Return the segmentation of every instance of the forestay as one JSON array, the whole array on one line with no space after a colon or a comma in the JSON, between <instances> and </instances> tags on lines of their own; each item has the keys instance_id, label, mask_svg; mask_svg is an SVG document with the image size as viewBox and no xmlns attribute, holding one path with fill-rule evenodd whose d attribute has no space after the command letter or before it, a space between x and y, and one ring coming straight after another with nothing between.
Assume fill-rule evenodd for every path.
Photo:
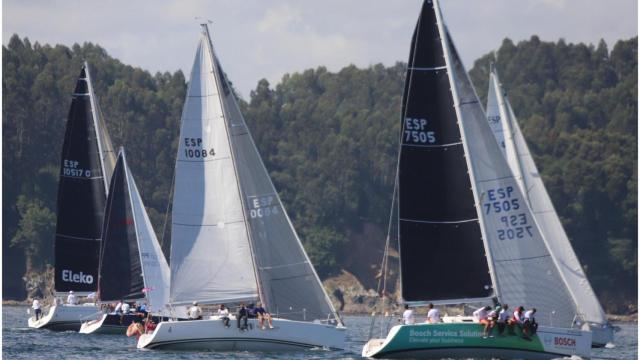
<instances>
[{"instance_id":1,"label":"forestay","mask_svg":"<svg viewBox=\"0 0 640 360\"><path fill-rule=\"evenodd\" d=\"M195 300L208 303L227 302L256 299L258 294L248 234L236 171L232 156L228 131L220 97L221 87L213 72L212 53L207 36L203 34L197 48L182 116L176 167L176 175L172 214L171 271L170 301L175 304L184 304Z\"/></svg>"},{"instance_id":2,"label":"forestay","mask_svg":"<svg viewBox=\"0 0 640 360\"><path fill-rule=\"evenodd\" d=\"M335 311L316 274L289 219L249 132L234 95L227 81L219 62L210 46L212 56L215 60L215 73L221 96L225 118L228 123L232 148L239 178L245 212L250 228L250 237L259 280L262 300L269 311L283 318L294 320L307 320L336 318Z\"/></svg>"},{"instance_id":3,"label":"forestay","mask_svg":"<svg viewBox=\"0 0 640 360\"><path fill-rule=\"evenodd\" d=\"M512 171L519 182L521 189L525 194L541 232L546 241L580 314L584 320L603 324L608 322L599 302L592 289L589 282L571 245L544 185L508 99L501 86L495 68L492 67L489 85L489 93L487 105L487 118L490 124L494 124L494 134L499 142L502 136L504 143L503 152Z\"/></svg>"},{"instance_id":4,"label":"forestay","mask_svg":"<svg viewBox=\"0 0 640 360\"><path fill-rule=\"evenodd\" d=\"M438 25L431 1L425 1L413 37L407 72L402 108L401 144L398 173L399 185L399 238L401 263L402 297L405 302L416 303L429 301L447 303L456 303L486 300L494 294L482 238L481 230L466 161L468 155L462 141L452 95L448 68L443 55L442 32Z\"/></svg>"},{"instance_id":5,"label":"forestay","mask_svg":"<svg viewBox=\"0 0 640 360\"><path fill-rule=\"evenodd\" d=\"M100 242L105 202L110 176L115 162L111 142L99 110L91 84L88 66L85 62L81 71L73 94L66 127L61 159L57 201L57 218L55 240L55 291L60 292L73 291L86 293L96 291L97 287Z\"/></svg>"},{"instance_id":6,"label":"forestay","mask_svg":"<svg viewBox=\"0 0 640 360\"><path fill-rule=\"evenodd\" d=\"M540 324L570 327L576 311L570 296L561 278L525 199L492 133L473 87L448 34L443 40L454 96L454 100L464 143L466 147L473 181L474 193L480 215L484 238L489 250L499 300L514 307L521 305L527 308L535 307L539 310L536 318ZM439 22L440 29L444 32L444 26ZM439 8L437 14L441 20Z\"/></svg>"}]
</instances>

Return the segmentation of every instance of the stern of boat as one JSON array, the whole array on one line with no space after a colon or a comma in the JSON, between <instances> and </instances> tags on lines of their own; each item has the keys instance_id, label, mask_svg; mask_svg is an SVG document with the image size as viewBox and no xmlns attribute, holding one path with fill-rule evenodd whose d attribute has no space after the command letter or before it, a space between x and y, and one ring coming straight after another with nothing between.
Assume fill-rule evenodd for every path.
<instances>
[{"instance_id":1,"label":"stern of boat","mask_svg":"<svg viewBox=\"0 0 640 360\"><path fill-rule=\"evenodd\" d=\"M107 316L107 314L102 314L96 319L94 319L82 322L81 329L80 327L79 333L84 334L90 334L95 332L99 330Z\"/></svg>"}]
</instances>

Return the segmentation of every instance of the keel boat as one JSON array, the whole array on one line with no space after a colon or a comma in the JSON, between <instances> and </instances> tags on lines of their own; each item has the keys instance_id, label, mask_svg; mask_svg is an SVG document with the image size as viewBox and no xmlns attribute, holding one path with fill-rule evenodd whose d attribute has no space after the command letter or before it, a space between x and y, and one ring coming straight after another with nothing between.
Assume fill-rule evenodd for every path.
<instances>
[{"instance_id":1,"label":"keel boat","mask_svg":"<svg viewBox=\"0 0 640 360\"><path fill-rule=\"evenodd\" d=\"M379 358L384 357L462 358L475 357L545 359L574 355L589 357L592 332L551 325L551 321L571 321L574 315L571 299L527 202L491 131L477 96L444 24L438 1L425 0L413 35L402 106L402 123L396 188L397 192L397 214L391 217L398 230L402 303L414 307L434 304L473 304L497 302L515 307L537 308L538 332L525 338L517 331L512 335L505 333L491 337L483 337L483 325L444 317L445 323L401 325L392 327L385 338L371 339L363 348L362 356Z\"/></svg>"},{"instance_id":2,"label":"keel boat","mask_svg":"<svg viewBox=\"0 0 640 360\"><path fill-rule=\"evenodd\" d=\"M171 269L170 301L173 306L188 305L195 301L201 304L234 304L260 301L274 318L274 329L263 329L256 326L243 329L233 323L227 328L218 317L206 317L202 320L171 322L161 322L152 333L141 335L137 348L209 350L261 350L276 351L315 348L344 349L345 329L300 242L259 154L240 111L235 96L215 53L207 25L203 23L201 37L196 53L182 116L172 213Z\"/></svg>"},{"instance_id":3,"label":"keel boat","mask_svg":"<svg viewBox=\"0 0 640 360\"><path fill-rule=\"evenodd\" d=\"M66 297L68 292L73 291L75 296L83 297L97 291L98 267L101 233L105 202L115 161L113 149L93 88L88 64L85 62L76 83L68 116L61 158L57 202L57 218L54 248L55 264L55 285L56 297L53 304L42 318L36 320L35 315L28 319L29 327L56 330L79 330L82 318L98 312L98 308L92 304L75 305L71 304L62 304L59 298Z\"/></svg>"},{"instance_id":4,"label":"keel boat","mask_svg":"<svg viewBox=\"0 0 640 360\"><path fill-rule=\"evenodd\" d=\"M573 303L574 318L563 323L556 321L554 325L566 327L580 328L592 331L592 346L603 347L614 339L613 327L609 322L604 311L595 294L572 247L536 166L505 91L500 82L496 68L492 64L491 68L486 111L489 124L527 202L532 210L532 214L546 242Z\"/></svg>"},{"instance_id":5,"label":"keel boat","mask_svg":"<svg viewBox=\"0 0 640 360\"><path fill-rule=\"evenodd\" d=\"M169 296L169 267L156 237L139 192L126 160L124 149L120 148L117 160L110 184L109 194L107 200L102 235L102 246L100 254L98 284L98 302L103 304L117 302L121 300L142 302L146 303L146 311L153 315L152 320L156 323L167 319L171 312L167 307ZM144 315L136 313L119 314L106 312L97 314L95 318L82 323L80 333L89 334L94 333L125 334L128 327L133 321L141 321Z\"/></svg>"}]
</instances>

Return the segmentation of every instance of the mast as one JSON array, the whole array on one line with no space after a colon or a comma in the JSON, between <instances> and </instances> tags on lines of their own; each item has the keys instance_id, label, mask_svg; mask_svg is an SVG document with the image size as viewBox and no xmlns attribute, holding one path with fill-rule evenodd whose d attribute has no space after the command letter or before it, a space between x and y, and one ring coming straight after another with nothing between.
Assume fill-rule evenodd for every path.
<instances>
[{"instance_id":1,"label":"mast","mask_svg":"<svg viewBox=\"0 0 640 360\"><path fill-rule=\"evenodd\" d=\"M247 216L245 206L241 206L243 215L245 228L249 239L249 246L251 257L251 262L255 278L260 301L264 303L264 296L260 279L260 274L257 267L256 262L255 252L252 235ZM216 85L219 96L218 95L218 100L225 91L221 87L223 79L220 78L221 70L217 66L217 61L207 23L202 23L201 26L206 37L212 65L212 71L213 75L216 79ZM241 185L236 163L236 155L229 132L231 125L228 121L227 113L222 101L220 101L223 114L223 120L226 125L225 129L230 148L230 152L234 171L236 176L235 178L239 196L243 205L245 202L244 193Z\"/></svg>"},{"instance_id":2,"label":"mast","mask_svg":"<svg viewBox=\"0 0 640 360\"><path fill-rule=\"evenodd\" d=\"M483 241L482 241L488 261L489 274L493 285L493 296L499 299L499 285L498 280L495 274L492 252L486 241L487 235L483 211L479 200L481 197L476 186L476 181L474 169L469 156L468 140L467 139L464 125L460 108L460 99L454 77L454 70L452 66L452 58L450 53L449 34L444 24L438 0L433 0L434 8L437 20L437 24L440 34L444 34L441 41L446 60L447 72L451 86L451 90L453 98L455 111L458 118L458 124L459 128L465 155L464 157L469 171L468 173L471 180L471 189L474 194L475 206L478 217Z\"/></svg>"}]
</instances>

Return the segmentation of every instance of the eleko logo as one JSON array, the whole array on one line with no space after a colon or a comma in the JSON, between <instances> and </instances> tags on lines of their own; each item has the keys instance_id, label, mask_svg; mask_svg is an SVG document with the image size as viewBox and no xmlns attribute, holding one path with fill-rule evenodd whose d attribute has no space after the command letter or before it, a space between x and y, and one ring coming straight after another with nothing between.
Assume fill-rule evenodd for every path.
<instances>
[{"instance_id":1,"label":"eleko logo","mask_svg":"<svg viewBox=\"0 0 640 360\"><path fill-rule=\"evenodd\" d=\"M62 280L66 282L78 283L87 284L92 284L94 280L92 275L86 274L85 275L82 271L78 273L74 273L70 270L63 270L62 273Z\"/></svg>"},{"instance_id":2,"label":"eleko logo","mask_svg":"<svg viewBox=\"0 0 640 360\"><path fill-rule=\"evenodd\" d=\"M572 338L560 337L554 337L554 345L559 346L564 346L575 347L576 345L576 340Z\"/></svg>"}]
</instances>

